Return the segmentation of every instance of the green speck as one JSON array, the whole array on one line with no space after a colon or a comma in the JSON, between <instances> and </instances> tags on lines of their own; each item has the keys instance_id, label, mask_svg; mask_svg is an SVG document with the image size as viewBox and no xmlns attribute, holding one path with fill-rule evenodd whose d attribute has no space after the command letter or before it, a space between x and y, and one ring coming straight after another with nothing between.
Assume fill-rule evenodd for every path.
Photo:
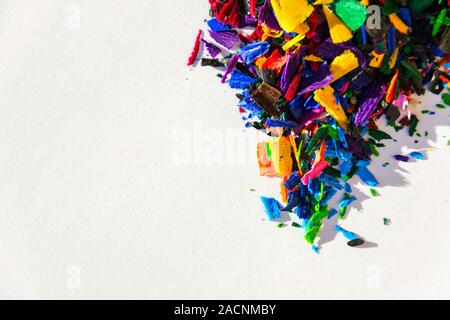
<instances>
[{"instance_id":1,"label":"green speck","mask_svg":"<svg viewBox=\"0 0 450 320\"><path fill-rule=\"evenodd\" d=\"M369 135L373 138L378 141L385 140L391 140L392 138L390 135L382 131L371 129L369 129Z\"/></svg>"},{"instance_id":2,"label":"green speck","mask_svg":"<svg viewBox=\"0 0 450 320\"><path fill-rule=\"evenodd\" d=\"M424 110L423 109L422 114L428 114L431 112L428 110Z\"/></svg>"},{"instance_id":3,"label":"green speck","mask_svg":"<svg viewBox=\"0 0 450 320\"><path fill-rule=\"evenodd\" d=\"M447 107L445 105L441 104L437 104L437 106L436 107L440 109L444 109Z\"/></svg>"},{"instance_id":4,"label":"green speck","mask_svg":"<svg viewBox=\"0 0 450 320\"><path fill-rule=\"evenodd\" d=\"M252 192L256 192L256 190L252 188L250 188L251 193Z\"/></svg>"},{"instance_id":5,"label":"green speck","mask_svg":"<svg viewBox=\"0 0 450 320\"><path fill-rule=\"evenodd\" d=\"M378 196L378 194L376 190L372 188L370 190L372 196L374 197Z\"/></svg>"},{"instance_id":6,"label":"green speck","mask_svg":"<svg viewBox=\"0 0 450 320\"><path fill-rule=\"evenodd\" d=\"M279 228L284 228L285 226L285 224L284 223L280 223L276 226Z\"/></svg>"},{"instance_id":7,"label":"green speck","mask_svg":"<svg viewBox=\"0 0 450 320\"><path fill-rule=\"evenodd\" d=\"M344 219L346 214L347 214L347 211L348 207L342 207L340 210L339 216L339 220L340 220Z\"/></svg>"},{"instance_id":8,"label":"green speck","mask_svg":"<svg viewBox=\"0 0 450 320\"><path fill-rule=\"evenodd\" d=\"M272 155L269 143L265 143L265 148L267 156L271 161L272 159Z\"/></svg>"},{"instance_id":9,"label":"green speck","mask_svg":"<svg viewBox=\"0 0 450 320\"><path fill-rule=\"evenodd\" d=\"M292 227L299 228L301 228L301 225L295 222L292 222Z\"/></svg>"},{"instance_id":10,"label":"green speck","mask_svg":"<svg viewBox=\"0 0 450 320\"><path fill-rule=\"evenodd\" d=\"M415 132L416 132L419 121L417 117L418 116L412 115L411 120L409 127L409 134L411 137L414 136Z\"/></svg>"},{"instance_id":11,"label":"green speck","mask_svg":"<svg viewBox=\"0 0 450 320\"><path fill-rule=\"evenodd\" d=\"M444 103L448 106L450 106L450 94L447 93L442 96Z\"/></svg>"},{"instance_id":12,"label":"green speck","mask_svg":"<svg viewBox=\"0 0 450 320\"><path fill-rule=\"evenodd\" d=\"M387 218L383 218L383 222L385 226L389 226L391 224L391 220Z\"/></svg>"}]
</instances>

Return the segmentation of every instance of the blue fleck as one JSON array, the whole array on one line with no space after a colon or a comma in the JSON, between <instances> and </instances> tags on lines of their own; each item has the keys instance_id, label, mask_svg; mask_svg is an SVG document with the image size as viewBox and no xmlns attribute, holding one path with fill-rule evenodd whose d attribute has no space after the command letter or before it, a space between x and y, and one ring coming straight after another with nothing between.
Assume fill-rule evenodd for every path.
<instances>
[{"instance_id":1,"label":"blue fleck","mask_svg":"<svg viewBox=\"0 0 450 320\"><path fill-rule=\"evenodd\" d=\"M378 186L379 184L378 182L371 172L365 167L361 167L357 170L356 175L359 176L364 183L372 187Z\"/></svg>"},{"instance_id":2,"label":"blue fleck","mask_svg":"<svg viewBox=\"0 0 450 320\"><path fill-rule=\"evenodd\" d=\"M418 152L412 152L411 151L410 156L413 158L417 160L424 160L424 155L422 153Z\"/></svg>"},{"instance_id":3,"label":"blue fleck","mask_svg":"<svg viewBox=\"0 0 450 320\"><path fill-rule=\"evenodd\" d=\"M337 225L336 224L335 229L336 231L342 234L346 238L350 241L352 241L358 239L358 236L352 232L348 231Z\"/></svg>"},{"instance_id":4,"label":"blue fleck","mask_svg":"<svg viewBox=\"0 0 450 320\"><path fill-rule=\"evenodd\" d=\"M326 219L330 220L331 219L338 214L338 211L337 210L333 208L333 210L332 208L329 212L328 218Z\"/></svg>"},{"instance_id":5,"label":"blue fleck","mask_svg":"<svg viewBox=\"0 0 450 320\"><path fill-rule=\"evenodd\" d=\"M409 162L410 158L406 156L400 155L396 155L392 157L398 161L405 162Z\"/></svg>"},{"instance_id":6,"label":"blue fleck","mask_svg":"<svg viewBox=\"0 0 450 320\"><path fill-rule=\"evenodd\" d=\"M339 205L340 208L348 207L351 203L357 200L357 198L353 196L352 197L346 198L341 201Z\"/></svg>"}]
</instances>

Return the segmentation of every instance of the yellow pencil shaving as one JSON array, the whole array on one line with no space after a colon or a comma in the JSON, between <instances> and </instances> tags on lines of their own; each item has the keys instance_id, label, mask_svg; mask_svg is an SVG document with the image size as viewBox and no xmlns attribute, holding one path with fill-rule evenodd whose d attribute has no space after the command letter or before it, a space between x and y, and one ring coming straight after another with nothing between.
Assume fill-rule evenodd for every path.
<instances>
[{"instance_id":1,"label":"yellow pencil shaving","mask_svg":"<svg viewBox=\"0 0 450 320\"><path fill-rule=\"evenodd\" d=\"M288 203L289 195L289 191L284 185L287 179L287 177L285 177L280 183L280 194L282 198L282 201L287 204Z\"/></svg>"},{"instance_id":2,"label":"yellow pencil shaving","mask_svg":"<svg viewBox=\"0 0 450 320\"><path fill-rule=\"evenodd\" d=\"M294 46L298 44L299 42L305 38L305 35L303 34L299 35L298 35L289 41L285 44L284 44L282 48L284 51L288 51L290 49Z\"/></svg>"},{"instance_id":3,"label":"yellow pencil shaving","mask_svg":"<svg viewBox=\"0 0 450 320\"><path fill-rule=\"evenodd\" d=\"M407 34L410 32L410 29L408 25L406 25L396 13L392 13L394 14L390 14L389 17L390 20L393 25L400 33Z\"/></svg>"},{"instance_id":4,"label":"yellow pencil shaving","mask_svg":"<svg viewBox=\"0 0 450 320\"><path fill-rule=\"evenodd\" d=\"M333 82L336 81L354 70L359 67L359 63L357 57L350 50L346 50L344 53L334 59L330 66L330 70L334 78Z\"/></svg>"},{"instance_id":5,"label":"yellow pencil shaving","mask_svg":"<svg viewBox=\"0 0 450 320\"><path fill-rule=\"evenodd\" d=\"M317 0L313 5L329 4L333 3L334 0Z\"/></svg>"},{"instance_id":6,"label":"yellow pencil shaving","mask_svg":"<svg viewBox=\"0 0 450 320\"><path fill-rule=\"evenodd\" d=\"M380 68L383 62L385 55L385 53L378 54L376 51L372 51L371 55L375 56L374 57L369 64L370 67L376 68Z\"/></svg>"},{"instance_id":7,"label":"yellow pencil shaving","mask_svg":"<svg viewBox=\"0 0 450 320\"><path fill-rule=\"evenodd\" d=\"M293 162L291 156L291 143L287 137L279 137L269 141L270 151L271 149L273 165L278 176L282 176L290 174L292 171Z\"/></svg>"},{"instance_id":8,"label":"yellow pencil shaving","mask_svg":"<svg viewBox=\"0 0 450 320\"><path fill-rule=\"evenodd\" d=\"M299 35L305 35L310 31L310 27L308 23L306 22L305 22L301 24L295 29L295 33L297 33Z\"/></svg>"},{"instance_id":9,"label":"yellow pencil shaving","mask_svg":"<svg viewBox=\"0 0 450 320\"><path fill-rule=\"evenodd\" d=\"M325 14L328 24L332 41L335 43L340 43L349 41L353 36L352 31L334 14L328 6L323 5L323 10Z\"/></svg>"},{"instance_id":10,"label":"yellow pencil shaving","mask_svg":"<svg viewBox=\"0 0 450 320\"><path fill-rule=\"evenodd\" d=\"M298 149L295 141L295 137L291 134L290 136L289 134L289 138L292 148L293 152L295 156L295 159L297 163L298 167L301 168L301 166L299 158L297 157ZM302 171L299 169L301 171L300 172Z\"/></svg>"},{"instance_id":11,"label":"yellow pencil shaving","mask_svg":"<svg viewBox=\"0 0 450 320\"><path fill-rule=\"evenodd\" d=\"M305 56L304 59L305 61L316 62L321 62L325 61L321 58L317 56L313 55L307 55L309 56Z\"/></svg>"},{"instance_id":12,"label":"yellow pencil shaving","mask_svg":"<svg viewBox=\"0 0 450 320\"><path fill-rule=\"evenodd\" d=\"M261 57L255 60L255 65L260 69L262 69L262 67L266 61L268 59L265 57Z\"/></svg>"},{"instance_id":13,"label":"yellow pencil shaving","mask_svg":"<svg viewBox=\"0 0 450 320\"><path fill-rule=\"evenodd\" d=\"M341 105L336 103L336 99L334 95L334 90L329 84L323 88L316 90L314 93L314 99L323 106L330 115L335 119L339 126L340 126L345 130L347 130L348 122L348 118L346 114Z\"/></svg>"},{"instance_id":14,"label":"yellow pencil shaving","mask_svg":"<svg viewBox=\"0 0 450 320\"><path fill-rule=\"evenodd\" d=\"M397 47L392 55L391 55L389 63L389 68L392 69L395 67L397 60L399 52L399 47Z\"/></svg>"},{"instance_id":15,"label":"yellow pencil shaving","mask_svg":"<svg viewBox=\"0 0 450 320\"><path fill-rule=\"evenodd\" d=\"M314 12L314 7L308 3L308 0L270 0L276 17L280 25L284 31L289 32L296 32L301 34L301 24Z\"/></svg>"},{"instance_id":16,"label":"yellow pencil shaving","mask_svg":"<svg viewBox=\"0 0 450 320\"><path fill-rule=\"evenodd\" d=\"M369 5L369 0L364 0L360 1L360 4L366 7Z\"/></svg>"},{"instance_id":17,"label":"yellow pencil shaving","mask_svg":"<svg viewBox=\"0 0 450 320\"><path fill-rule=\"evenodd\" d=\"M263 23L262 25L261 23L262 29L264 33L261 40L264 41L265 41L269 38L280 38L284 33L283 31L279 31L273 30L268 27Z\"/></svg>"}]
</instances>

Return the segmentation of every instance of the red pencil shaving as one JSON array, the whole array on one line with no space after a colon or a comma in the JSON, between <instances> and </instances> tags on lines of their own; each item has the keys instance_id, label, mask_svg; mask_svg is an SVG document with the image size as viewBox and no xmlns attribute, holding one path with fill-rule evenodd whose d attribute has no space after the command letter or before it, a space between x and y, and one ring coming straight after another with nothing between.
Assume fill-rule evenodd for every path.
<instances>
[{"instance_id":1,"label":"red pencil shaving","mask_svg":"<svg viewBox=\"0 0 450 320\"><path fill-rule=\"evenodd\" d=\"M187 66L191 66L194 64L198 54L200 50L200 46L203 32L201 31L203 30L199 30L195 43L194 48L189 58Z\"/></svg>"}]
</instances>

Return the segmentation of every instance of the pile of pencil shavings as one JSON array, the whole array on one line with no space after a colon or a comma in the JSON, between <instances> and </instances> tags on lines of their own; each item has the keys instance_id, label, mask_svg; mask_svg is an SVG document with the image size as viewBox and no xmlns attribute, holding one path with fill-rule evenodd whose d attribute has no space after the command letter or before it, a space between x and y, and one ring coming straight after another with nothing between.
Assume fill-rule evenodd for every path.
<instances>
[{"instance_id":1,"label":"pile of pencil shavings","mask_svg":"<svg viewBox=\"0 0 450 320\"><path fill-rule=\"evenodd\" d=\"M219 77L233 89L240 89L238 107L246 126L263 131L268 135L268 141L256 145L261 176L282 178L281 191L282 204L273 198L261 197L268 219L279 222L282 211L295 214L301 222L292 224L304 231L304 237L315 251L319 251L316 242L325 220L337 215L343 220L351 203L356 200L348 180L355 176L371 188L373 195L378 182L369 169L372 157L379 155L378 149L384 146L382 140L393 138L377 128L380 121L398 130L406 128L411 136L415 134L419 119L414 113L412 94L421 95L428 89L437 95L448 89L450 38L449 0L381 0L377 1L337 0L209 0L211 8L206 31L200 30L188 65L200 64L221 70ZM348 245L354 247L364 245L364 239L336 225L335 229L348 239ZM330 208L329 202L338 192L342 199L337 208ZM410 155L418 159L424 158L418 151ZM446 92L443 99L448 105L450 96ZM407 158L399 155L401 162Z\"/></svg>"}]
</instances>

